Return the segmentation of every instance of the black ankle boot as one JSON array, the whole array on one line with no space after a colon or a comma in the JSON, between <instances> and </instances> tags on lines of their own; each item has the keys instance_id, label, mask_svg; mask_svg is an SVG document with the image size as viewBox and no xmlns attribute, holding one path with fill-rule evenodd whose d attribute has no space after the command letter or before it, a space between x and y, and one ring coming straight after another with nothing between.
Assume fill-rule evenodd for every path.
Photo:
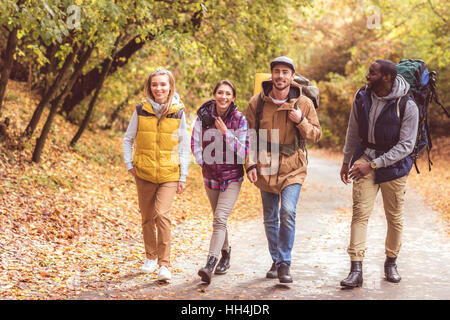
<instances>
[{"instance_id":1,"label":"black ankle boot","mask_svg":"<svg viewBox=\"0 0 450 320\"><path fill-rule=\"evenodd\" d=\"M216 268L214 273L219 275L224 274L226 274L227 271L230 267L230 258L231 248L230 246L227 252L227 250L223 250L221 251L222 255L220 260Z\"/></svg>"},{"instance_id":2,"label":"black ankle boot","mask_svg":"<svg viewBox=\"0 0 450 320\"><path fill-rule=\"evenodd\" d=\"M282 283L292 283L293 281L289 271L290 267L287 263L282 262L278 267L278 274L279 282Z\"/></svg>"},{"instance_id":3,"label":"black ankle boot","mask_svg":"<svg viewBox=\"0 0 450 320\"><path fill-rule=\"evenodd\" d=\"M278 268L275 262L274 261L270 269L266 274L266 278L273 279L277 278L278 276Z\"/></svg>"},{"instance_id":4,"label":"black ankle boot","mask_svg":"<svg viewBox=\"0 0 450 320\"><path fill-rule=\"evenodd\" d=\"M208 283L208 285L211 281L211 276L218 259L216 257L212 256L208 258L208 260L206 266L198 271L198 275L200 276L202 281Z\"/></svg>"},{"instance_id":5,"label":"black ankle boot","mask_svg":"<svg viewBox=\"0 0 450 320\"><path fill-rule=\"evenodd\" d=\"M387 257L386 258L384 265L385 276L387 281L391 282L396 283L400 282L401 278L397 270L396 259L397 258L393 258Z\"/></svg>"},{"instance_id":6,"label":"black ankle boot","mask_svg":"<svg viewBox=\"0 0 450 320\"><path fill-rule=\"evenodd\" d=\"M362 261L351 261L351 269L349 274L347 278L341 281L340 285L344 287L361 287L363 283L363 282Z\"/></svg>"}]
</instances>

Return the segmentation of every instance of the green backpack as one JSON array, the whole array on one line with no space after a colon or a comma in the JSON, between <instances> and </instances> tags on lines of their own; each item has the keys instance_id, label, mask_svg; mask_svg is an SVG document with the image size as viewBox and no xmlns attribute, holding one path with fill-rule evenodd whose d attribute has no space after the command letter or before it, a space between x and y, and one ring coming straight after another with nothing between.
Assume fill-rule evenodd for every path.
<instances>
[{"instance_id":1,"label":"green backpack","mask_svg":"<svg viewBox=\"0 0 450 320\"><path fill-rule=\"evenodd\" d=\"M397 65L397 73L403 77L410 85L410 94L414 99L419 111L419 126L415 146L411 156L414 162L417 173L420 173L416 161L419 156L419 153L426 148L427 152L429 171L431 171L431 165L433 164L430 158L430 152L432 148L432 144L428 122L428 110L429 104L433 99L436 104L440 105L448 118L449 114L440 101L436 89L436 71L429 72L426 63L419 59L403 59ZM400 114L403 115L404 111Z\"/></svg>"}]
</instances>

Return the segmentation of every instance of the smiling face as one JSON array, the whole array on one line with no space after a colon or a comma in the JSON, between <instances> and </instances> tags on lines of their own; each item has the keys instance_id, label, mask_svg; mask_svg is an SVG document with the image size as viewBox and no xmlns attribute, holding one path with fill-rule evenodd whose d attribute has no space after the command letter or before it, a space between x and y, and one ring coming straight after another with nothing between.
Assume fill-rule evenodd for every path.
<instances>
[{"instance_id":1,"label":"smiling face","mask_svg":"<svg viewBox=\"0 0 450 320\"><path fill-rule=\"evenodd\" d=\"M218 111L219 115L223 115L226 111L235 98L233 91L233 90L229 85L223 84L217 88L217 89L214 94L214 98L216 101L217 113Z\"/></svg>"},{"instance_id":2,"label":"smiling face","mask_svg":"<svg viewBox=\"0 0 450 320\"><path fill-rule=\"evenodd\" d=\"M370 65L368 74L366 75L367 85L370 89L376 90L382 87L385 80L383 77L387 77L381 73L381 68L379 64L375 62Z\"/></svg>"},{"instance_id":3,"label":"smiling face","mask_svg":"<svg viewBox=\"0 0 450 320\"><path fill-rule=\"evenodd\" d=\"M272 72L272 80L273 84L276 89L281 91L289 87L295 75L292 69L289 67L283 64L278 64L273 67Z\"/></svg>"},{"instance_id":4,"label":"smiling face","mask_svg":"<svg viewBox=\"0 0 450 320\"><path fill-rule=\"evenodd\" d=\"M166 103L170 92L170 87L169 76L165 74L156 74L151 78L150 89L156 103L162 104Z\"/></svg>"}]
</instances>

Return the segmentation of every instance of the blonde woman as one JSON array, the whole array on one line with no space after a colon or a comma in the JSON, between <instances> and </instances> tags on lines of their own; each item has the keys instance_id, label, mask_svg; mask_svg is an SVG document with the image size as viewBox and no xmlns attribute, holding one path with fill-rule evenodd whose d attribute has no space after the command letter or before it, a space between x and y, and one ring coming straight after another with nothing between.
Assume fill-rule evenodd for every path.
<instances>
[{"instance_id":1,"label":"blonde woman","mask_svg":"<svg viewBox=\"0 0 450 320\"><path fill-rule=\"evenodd\" d=\"M167 281L171 279L171 274L168 268L170 264L170 254L171 232L170 210L173 199L176 193L180 194L186 189L186 179L190 157L189 150L189 140L187 134L184 107L179 96L175 91L175 81L171 72L164 69L158 69L149 76L144 89L146 98L142 104L138 104L132 116L124 137L123 146L125 164L130 174L135 177L141 215L146 257L142 271L152 274L159 266L158 280Z\"/></svg>"}]
</instances>

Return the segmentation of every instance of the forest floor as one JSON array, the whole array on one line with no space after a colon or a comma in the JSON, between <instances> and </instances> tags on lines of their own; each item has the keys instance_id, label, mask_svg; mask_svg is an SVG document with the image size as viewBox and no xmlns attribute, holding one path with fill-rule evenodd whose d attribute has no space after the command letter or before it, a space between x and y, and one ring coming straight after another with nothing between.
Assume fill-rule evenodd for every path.
<instances>
[{"instance_id":1,"label":"forest floor","mask_svg":"<svg viewBox=\"0 0 450 320\"><path fill-rule=\"evenodd\" d=\"M30 162L35 140L25 142L22 150L7 148L8 140L0 145L0 299L74 299L92 298L129 299L139 296L137 288L145 290L151 284L160 289L168 285L156 282L156 274L149 275L138 272L145 258L135 186L122 161L122 133L111 130L88 129L74 148L67 147L77 128L58 115L39 164ZM173 227L171 252L173 279L199 281L192 278L192 272L205 262L208 241L212 230L210 206L205 194L200 169L192 163L185 193L176 197L171 211ZM427 172L425 164L420 164L422 171L420 175L412 173L408 185L424 198L425 206L430 205L439 215L430 215L433 223L442 227L448 237L450 221L449 186L450 165L446 158L450 152L449 139L438 140L432 154L435 165L431 172ZM230 220L230 230L236 230L236 236L245 235L244 226L252 227L250 240L257 234L265 241L261 224L261 207L259 191L246 180ZM25 85L11 81L8 85L3 116L11 119L9 130L14 146L14 139L25 129L37 100L26 93ZM326 151L316 150L311 152L315 157L326 158L337 167L342 155ZM166 290L169 294L155 293L143 297L157 299L179 299L180 290ZM349 208L339 206L333 209L337 215L346 213L344 226L348 221ZM201 294L211 290L196 285L187 287ZM234 296L245 299L253 296L243 292ZM306 185L302 192L306 194L315 187ZM244 270L237 270L235 277L240 277ZM340 250L346 246L345 239L339 246ZM220 298L220 288L216 295L208 298ZM236 239L237 243L245 241L245 237ZM247 259L263 249L258 248ZM193 295L193 299L204 297ZM326 270L320 266L314 269ZM265 270L268 266L260 265Z\"/></svg>"}]
</instances>

